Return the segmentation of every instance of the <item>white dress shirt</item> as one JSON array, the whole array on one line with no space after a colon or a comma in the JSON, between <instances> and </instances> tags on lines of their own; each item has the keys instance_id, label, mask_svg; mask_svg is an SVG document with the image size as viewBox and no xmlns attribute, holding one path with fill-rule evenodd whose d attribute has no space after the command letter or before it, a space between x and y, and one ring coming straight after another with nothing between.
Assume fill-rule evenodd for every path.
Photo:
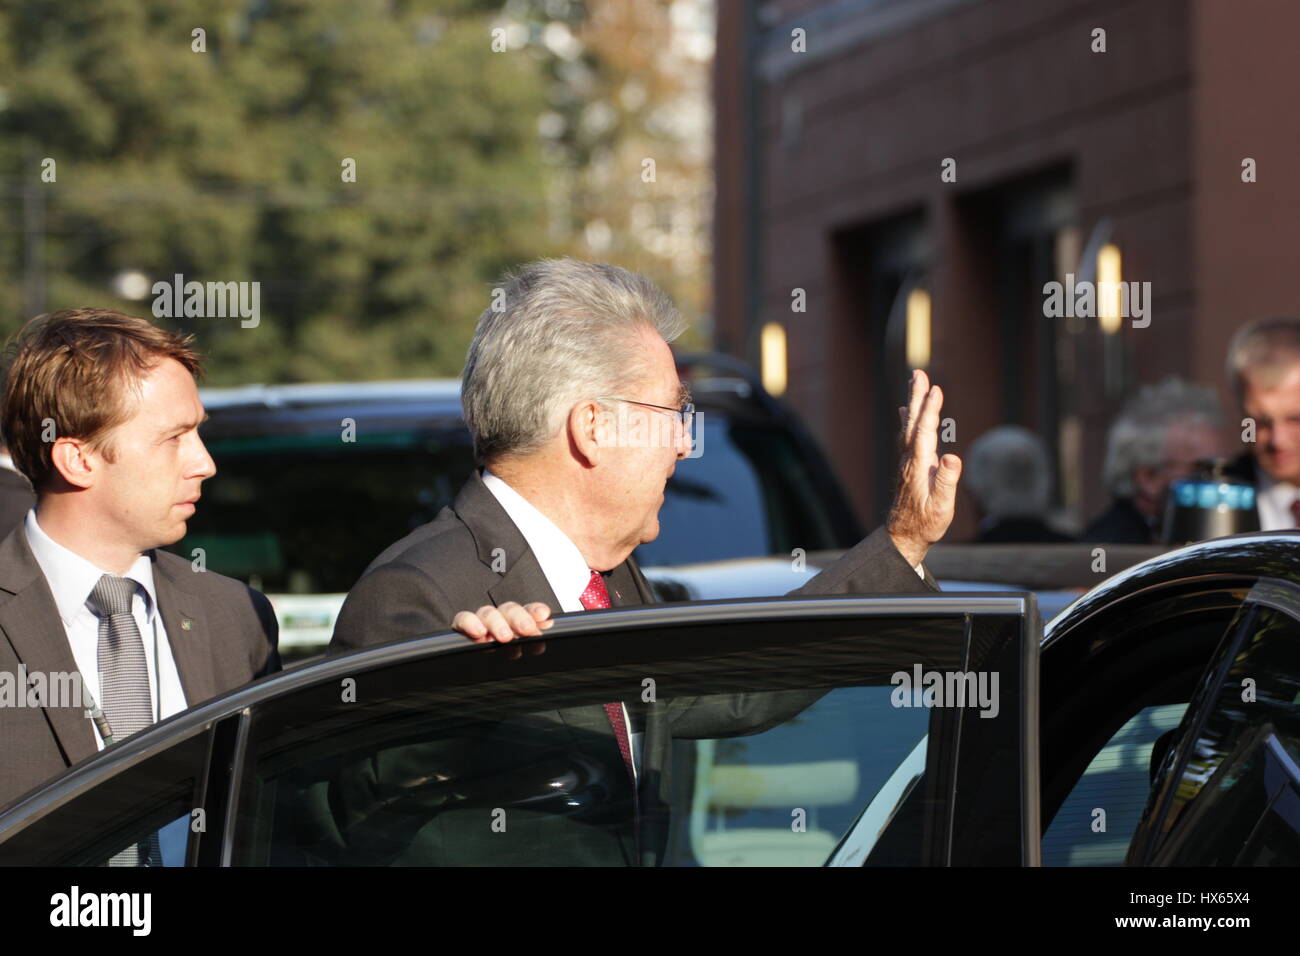
<instances>
[{"instance_id":1,"label":"white dress shirt","mask_svg":"<svg viewBox=\"0 0 1300 956\"><path fill-rule=\"evenodd\" d=\"M1261 530L1274 530L1291 529L1297 527L1291 506L1300 494L1300 488L1288 482L1277 482L1257 468L1257 506L1260 518Z\"/></svg>"},{"instance_id":2,"label":"white dress shirt","mask_svg":"<svg viewBox=\"0 0 1300 956\"><path fill-rule=\"evenodd\" d=\"M592 571L571 539L547 517L503 480L485 468L482 476L485 486L491 491L528 543L564 612L584 611L580 598L590 582ZM623 705L624 722L629 731L629 743L632 757L634 778L639 774L643 733L634 730L625 705Z\"/></svg>"},{"instance_id":3,"label":"white dress shirt","mask_svg":"<svg viewBox=\"0 0 1300 956\"><path fill-rule=\"evenodd\" d=\"M547 517L503 480L484 468L483 482L496 498L528 543L564 612L584 611L580 598L589 583L591 571L578 549L567 535ZM507 555L507 562L512 561L514 556Z\"/></svg>"},{"instance_id":4,"label":"white dress shirt","mask_svg":"<svg viewBox=\"0 0 1300 956\"><path fill-rule=\"evenodd\" d=\"M88 603L92 591L105 571L52 539L40 528L34 507L27 514L24 525L27 541L51 591L84 686L98 703L102 700L98 661L99 619ZM132 612L145 647L149 684L155 720L161 720L185 709L187 705L163 622L158 610L151 561L148 555L141 554L125 575L139 585L132 600ZM102 750L104 743L97 726L91 721L98 747Z\"/></svg>"}]
</instances>

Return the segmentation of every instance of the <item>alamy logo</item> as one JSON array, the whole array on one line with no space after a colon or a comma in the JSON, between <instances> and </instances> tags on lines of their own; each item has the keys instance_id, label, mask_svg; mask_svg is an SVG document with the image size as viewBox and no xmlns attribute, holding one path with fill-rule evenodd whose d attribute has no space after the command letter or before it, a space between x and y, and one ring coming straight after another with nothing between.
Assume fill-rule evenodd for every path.
<instances>
[{"instance_id":1,"label":"alamy logo","mask_svg":"<svg viewBox=\"0 0 1300 956\"><path fill-rule=\"evenodd\" d=\"M615 438L614 444L619 447L662 448L676 447L680 444L690 448L685 458L692 459L701 457L704 451L703 426L704 411L696 411L691 415L689 424L683 423L674 411L666 409L653 410L620 402L614 409L605 411L598 415L598 424L606 428Z\"/></svg>"},{"instance_id":2,"label":"alamy logo","mask_svg":"<svg viewBox=\"0 0 1300 956\"><path fill-rule=\"evenodd\" d=\"M86 709L90 706L84 691L83 679L80 672L28 672L24 664L19 664L16 672L0 671L0 708L23 708L62 707Z\"/></svg>"},{"instance_id":3,"label":"alamy logo","mask_svg":"<svg viewBox=\"0 0 1300 956\"><path fill-rule=\"evenodd\" d=\"M175 274L172 284L164 280L153 283L152 292L155 297L152 306L153 315L158 318L194 317L209 318L240 317L242 328L256 328L260 322L260 283L256 281L248 282L211 282L185 281L183 274Z\"/></svg>"},{"instance_id":4,"label":"alamy logo","mask_svg":"<svg viewBox=\"0 0 1300 956\"><path fill-rule=\"evenodd\" d=\"M947 671L924 671L918 662L911 671L898 671L891 675L890 682L896 687L891 693L891 704L895 707L979 707L981 719L996 717L999 712L999 676L997 672Z\"/></svg>"},{"instance_id":5,"label":"alamy logo","mask_svg":"<svg viewBox=\"0 0 1300 956\"><path fill-rule=\"evenodd\" d=\"M151 930L151 894L147 892L122 893L81 893L78 885L73 885L68 893L56 893L51 898L50 925L56 927L131 927L134 936L148 936Z\"/></svg>"},{"instance_id":6,"label":"alamy logo","mask_svg":"<svg viewBox=\"0 0 1300 956\"><path fill-rule=\"evenodd\" d=\"M1044 301L1043 314L1049 318L1073 317L1088 318L1129 318L1133 328L1145 328L1150 325L1151 285L1150 281L1105 281L1075 280L1074 273L1068 273L1065 283L1054 281L1043 284Z\"/></svg>"}]
</instances>

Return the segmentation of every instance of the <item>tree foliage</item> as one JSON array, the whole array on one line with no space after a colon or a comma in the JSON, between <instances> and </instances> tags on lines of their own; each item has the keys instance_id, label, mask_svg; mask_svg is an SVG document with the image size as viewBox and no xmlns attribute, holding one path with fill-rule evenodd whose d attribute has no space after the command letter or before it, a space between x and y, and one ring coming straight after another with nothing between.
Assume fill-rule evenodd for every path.
<instances>
[{"instance_id":1,"label":"tree foliage","mask_svg":"<svg viewBox=\"0 0 1300 956\"><path fill-rule=\"evenodd\" d=\"M260 323L247 329L232 317L157 318L160 323L196 335L214 384L456 375L492 284L506 268L543 255L573 254L639 268L661 281L692 318L706 309L707 223L692 219L709 202L699 134L671 127L684 68L673 56L668 3L623 0L267 0L106 0L71 4L57 0L10 0L0 7L0 200L7 215L0 233L0 332L7 336L40 309L101 305L150 316L153 294L131 300L121 277L260 283ZM659 163L656 183L641 179L642 156ZM355 161L355 182L344 182L344 160ZM54 161L55 182L42 181L47 159Z\"/></svg>"},{"instance_id":2,"label":"tree foliage","mask_svg":"<svg viewBox=\"0 0 1300 956\"><path fill-rule=\"evenodd\" d=\"M475 319L489 299L490 284L507 265L557 251L546 243L545 177L535 119L544 106L544 58L529 50L493 54L491 30L500 5L480 0L393 2L378 0L270 0L212 3L99 0L94 4L15 0L0 9L0 162L7 222L1 249L0 312L7 335L22 322L33 284L45 288L45 307L102 304L148 315L152 298L130 303L114 296L113 277L134 269L154 280L259 281L262 316L256 329L222 317L159 321L198 335L216 382L455 375ZM39 275L31 275L32 221L43 224ZM41 182L42 159L56 161L57 181ZM356 160L356 182L343 182L343 160ZM203 29L204 52L195 52L195 29Z\"/></svg>"}]
</instances>

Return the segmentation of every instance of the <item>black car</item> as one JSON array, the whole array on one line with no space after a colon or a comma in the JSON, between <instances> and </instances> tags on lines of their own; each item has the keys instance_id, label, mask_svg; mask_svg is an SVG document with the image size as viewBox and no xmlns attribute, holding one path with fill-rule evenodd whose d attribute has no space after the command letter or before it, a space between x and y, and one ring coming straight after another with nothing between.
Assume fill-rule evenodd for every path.
<instances>
[{"instance_id":1,"label":"black car","mask_svg":"<svg viewBox=\"0 0 1300 956\"><path fill-rule=\"evenodd\" d=\"M288 659L323 650L346 593L377 554L449 505L474 466L471 441L461 414L458 381L448 380L315 385L265 386L203 390L202 398L210 416L201 433L219 471L203 485L203 497L176 552L209 569L238 578L268 594L280 620L282 652ZM681 355L678 370L692 388L697 415L693 456L679 463L666 488L659 537L636 551L639 564L661 565L852 547L863 532L821 451L794 414L762 389L745 366L724 356Z\"/></svg>"},{"instance_id":2,"label":"black car","mask_svg":"<svg viewBox=\"0 0 1300 956\"><path fill-rule=\"evenodd\" d=\"M72 768L0 814L0 864L94 865L159 831L162 862L188 865L555 864L582 862L577 848L604 841L629 864L708 865L1300 864L1296 806L1300 749L1300 533L1270 532L1214 540L1172 552L1116 575L1085 595L1043 630L1031 595L982 593L702 602L562 615L544 637L506 646L472 644L456 635L429 636L304 665L180 714ZM711 697L767 694L816 697L769 726L672 741L673 778L665 837L651 846L634 839L638 804L618 797L623 763L610 741L569 722L542 722L538 716L622 699L633 712Z\"/></svg>"}]
</instances>

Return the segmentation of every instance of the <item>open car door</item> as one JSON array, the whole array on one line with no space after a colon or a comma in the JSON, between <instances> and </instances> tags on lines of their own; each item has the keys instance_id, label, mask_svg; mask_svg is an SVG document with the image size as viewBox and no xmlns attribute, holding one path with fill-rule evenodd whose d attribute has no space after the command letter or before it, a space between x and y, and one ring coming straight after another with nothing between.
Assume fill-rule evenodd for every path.
<instances>
[{"instance_id":1,"label":"open car door","mask_svg":"<svg viewBox=\"0 0 1300 956\"><path fill-rule=\"evenodd\" d=\"M1037 658L1041 629L1031 594L833 597L661 605L560 616L544 636L508 645L474 645L454 634L383 646L291 670L165 722L82 765L0 818L0 863L99 864L170 826L164 861L202 865L1031 865L1039 862ZM178 826L195 809L203 809L204 827Z\"/></svg>"}]
</instances>

